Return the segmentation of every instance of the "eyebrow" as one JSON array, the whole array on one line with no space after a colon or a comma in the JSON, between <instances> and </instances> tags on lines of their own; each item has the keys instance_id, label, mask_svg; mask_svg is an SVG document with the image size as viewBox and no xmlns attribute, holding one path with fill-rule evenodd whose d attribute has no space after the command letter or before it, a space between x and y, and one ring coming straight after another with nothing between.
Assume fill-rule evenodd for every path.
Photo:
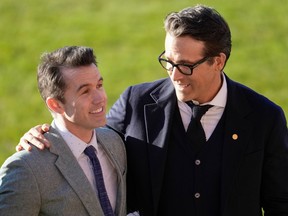
<instances>
[{"instance_id":1,"label":"eyebrow","mask_svg":"<svg viewBox=\"0 0 288 216\"><path fill-rule=\"evenodd\" d=\"M198 61L192 62L189 60L182 59L176 62L173 61L165 55L164 55L166 59L170 61L175 64L187 64L192 65L196 63Z\"/></svg>"},{"instance_id":2,"label":"eyebrow","mask_svg":"<svg viewBox=\"0 0 288 216\"><path fill-rule=\"evenodd\" d=\"M188 65L192 65L196 63L198 61L192 62L188 60L182 60L175 62L167 58L168 60L175 64L182 64L186 65L184 64Z\"/></svg>"},{"instance_id":3,"label":"eyebrow","mask_svg":"<svg viewBox=\"0 0 288 216\"><path fill-rule=\"evenodd\" d=\"M82 88L83 88L90 85L91 84L82 84L84 85L80 85L77 90L78 93ZM98 83L100 81L104 81L104 80L102 76L98 79Z\"/></svg>"}]
</instances>

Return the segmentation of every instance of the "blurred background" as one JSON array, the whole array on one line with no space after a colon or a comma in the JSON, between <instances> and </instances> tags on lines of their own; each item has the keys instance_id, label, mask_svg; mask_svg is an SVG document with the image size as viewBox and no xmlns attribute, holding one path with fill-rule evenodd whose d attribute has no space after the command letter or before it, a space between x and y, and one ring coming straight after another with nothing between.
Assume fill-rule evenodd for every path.
<instances>
[{"instance_id":1,"label":"blurred background","mask_svg":"<svg viewBox=\"0 0 288 216\"><path fill-rule=\"evenodd\" d=\"M225 70L229 77L250 87L269 98L283 108L287 117L288 111L288 102L287 98L288 90L287 62L288 39L287 35L288 29L288 2L284 0L260 0L256 1L246 0L237 1L217 0L147 0L143 1L137 0L80 0L43 1L39 0L1 0L0 8L0 119L2 127L0 131L0 165L4 162L5 158L14 152L21 136L31 127L45 122L50 123L52 119L37 90L36 75L36 68L41 54L46 51L52 51L60 47L68 45L82 45L94 48L99 64L99 68L105 80L105 88L109 98L108 103L109 108L127 86L166 77L166 72L160 67L157 58L164 48L164 34L163 21L167 14L199 3L215 7L227 21L232 31L232 53Z\"/></svg>"}]
</instances>

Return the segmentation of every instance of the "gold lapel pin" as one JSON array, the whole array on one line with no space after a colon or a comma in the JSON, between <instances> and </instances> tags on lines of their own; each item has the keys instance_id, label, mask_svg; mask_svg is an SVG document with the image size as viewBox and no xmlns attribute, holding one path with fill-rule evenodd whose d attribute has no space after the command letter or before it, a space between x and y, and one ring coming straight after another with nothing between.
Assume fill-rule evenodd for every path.
<instances>
[{"instance_id":1,"label":"gold lapel pin","mask_svg":"<svg viewBox=\"0 0 288 216\"><path fill-rule=\"evenodd\" d=\"M232 137L233 140L237 140L238 138L238 134L233 134Z\"/></svg>"}]
</instances>

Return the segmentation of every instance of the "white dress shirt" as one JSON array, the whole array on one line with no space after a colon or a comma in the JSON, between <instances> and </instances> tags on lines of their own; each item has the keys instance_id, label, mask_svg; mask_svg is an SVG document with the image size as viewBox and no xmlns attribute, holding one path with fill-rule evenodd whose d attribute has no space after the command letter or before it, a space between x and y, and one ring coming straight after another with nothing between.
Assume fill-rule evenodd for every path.
<instances>
[{"instance_id":1,"label":"white dress shirt","mask_svg":"<svg viewBox=\"0 0 288 216\"><path fill-rule=\"evenodd\" d=\"M222 85L219 91L215 97L210 101L200 105L204 105L208 104L213 105L203 116L201 119L201 123L203 128L205 132L206 138L208 140L212 134L218 123L224 111L226 105L227 99L227 85L225 77L223 73L222 74L222 78L223 80ZM192 114L192 110L191 109L186 103L178 100L178 105L184 128L185 128L186 131L188 127L191 119ZM193 103L198 104L200 104L196 101L193 101Z\"/></svg>"},{"instance_id":2,"label":"white dress shirt","mask_svg":"<svg viewBox=\"0 0 288 216\"><path fill-rule=\"evenodd\" d=\"M110 160L104 150L102 146L97 143L97 136L94 130L93 136L91 140L88 144L83 141L74 135L70 132L62 125L55 119L52 124L58 131L61 135L65 141L80 165L92 186L92 187L97 194L96 184L92 164L88 156L84 152L87 146L92 145L95 147L97 156L101 165L105 185L108 196L113 210L115 210L117 193L117 175L116 170L113 166Z\"/></svg>"}]
</instances>

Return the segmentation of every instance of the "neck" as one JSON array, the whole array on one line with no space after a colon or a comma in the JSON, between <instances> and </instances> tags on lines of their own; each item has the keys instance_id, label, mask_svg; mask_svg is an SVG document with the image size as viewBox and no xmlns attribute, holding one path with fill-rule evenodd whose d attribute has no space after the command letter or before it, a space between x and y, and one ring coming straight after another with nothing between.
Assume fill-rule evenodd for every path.
<instances>
[{"instance_id":1,"label":"neck","mask_svg":"<svg viewBox=\"0 0 288 216\"><path fill-rule=\"evenodd\" d=\"M221 71L219 78L216 82L215 85L211 86L211 88L209 92L211 92L211 94L207 95L207 97L202 100L198 101L199 104L207 103L208 102L212 100L213 100L213 98L217 95L221 88L223 83L223 75Z\"/></svg>"},{"instance_id":2,"label":"neck","mask_svg":"<svg viewBox=\"0 0 288 216\"><path fill-rule=\"evenodd\" d=\"M63 121L60 117L60 119L58 118L54 120L57 121L57 125L63 129L61 130L67 130L74 135L83 141L83 142L88 143L90 142L93 136L94 130L95 129L87 128L86 128L80 125L77 125L71 122Z\"/></svg>"}]
</instances>

